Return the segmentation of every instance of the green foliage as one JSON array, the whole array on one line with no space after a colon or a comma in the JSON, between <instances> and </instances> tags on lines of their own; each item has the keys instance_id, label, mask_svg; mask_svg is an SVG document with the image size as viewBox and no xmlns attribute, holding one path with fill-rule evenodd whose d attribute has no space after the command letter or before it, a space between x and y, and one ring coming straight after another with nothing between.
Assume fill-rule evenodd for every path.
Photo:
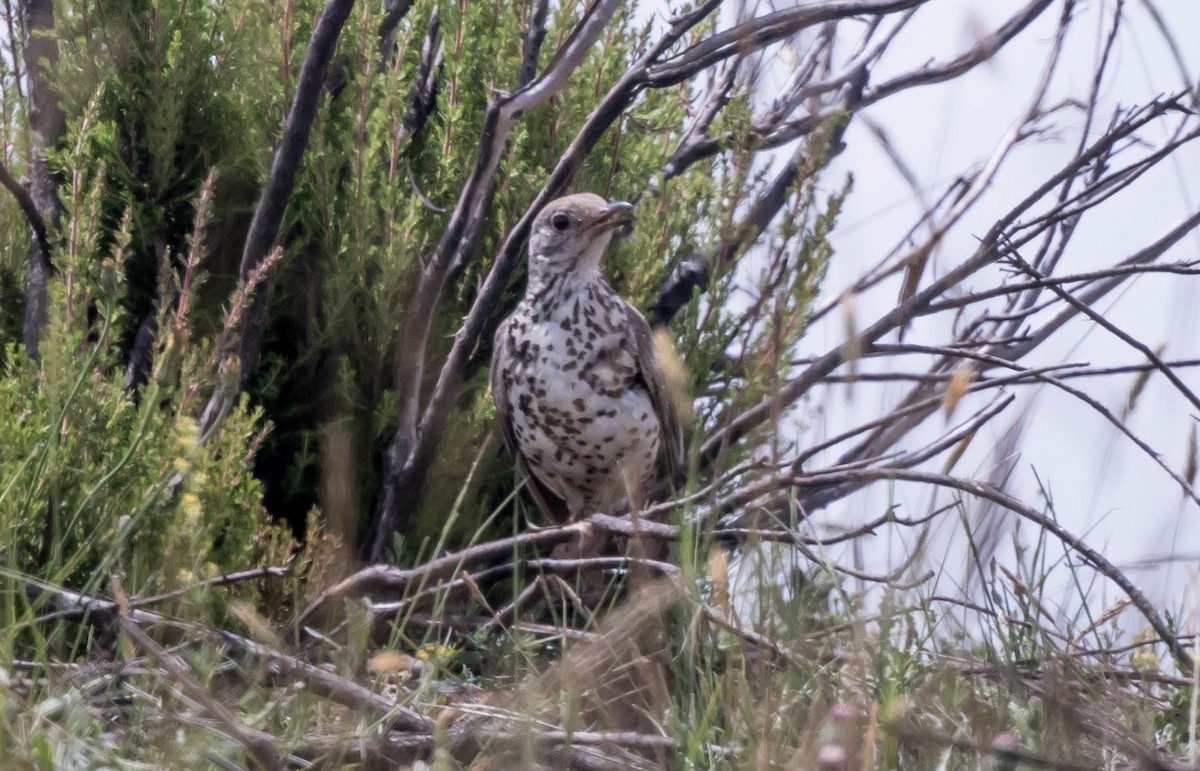
<instances>
[{"instance_id":1,"label":"green foliage","mask_svg":"<svg viewBox=\"0 0 1200 771\"><path fill-rule=\"evenodd\" d=\"M201 443L197 421L202 400L215 375L220 345L196 324L204 245L185 234L203 227L213 206L211 183L171 217L187 217L175 248L157 256L157 270L143 271L147 201L136 198L121 178L120 132L106 117L113 89L105 85L69 121L68 135L56 162L70 170L60 191L66 209L54 255L56 274L50 285L49 324L41 331L40 360L33 363L11 338L6 340L0 392L0 550L7 586L1 607L8 651L75 649L78 638L41 640L32 619L44 609L41 601L20 601L22 582L32 579L50 586L67 585L87 591L104 590L114 576L131 592L150 594L196 586L204 580L278 556L279 537L262 506L262 486L251 468L267 423L245 400ZM141 388L129 388L127 336L140 322L130 298L146 290L153 294L153 317L158 334L151 346L153 364ZM205 322L220 329L218 316L211 314ZM112 209L123 206L114 222Z\"/></svg>"},{"instance_id":2,"label":"green foliage","mask_svg":"<svg viewBox=\"0 0 1200 771\"><path fill-rule=\"evenodd\" d=\"M54 583L93 586L112 570L125 573L128 586L155 591L182 585L254 562L255 538L266 526L259 482L250 471L262 417L243 405L202 445L197 438L195 385L210 376L202 370L204 349L190 342L186 318L164 316L159 322L169 331L158 348L158 363L149 383L136 395L124 387L125 374L113 336L121 317L122 246L117 246L117 257L100 260L98 275L89 278L83 271L55 285L52 321L45 334L40 367L11 347L0 385L0 517L1 547L9 570L35 575ZM85 311L89 299L100 321L88 326Z\"/></svg>"},{"instance_id":3,"label":"green foliage","mask_svg":"<svg viewBox=\"0 0 1200 771\"><path fill-rule=\"evenodd\" d=\"M182 583L254 561L253 540L265 525L262 507L300 531L319 497L325 457L324 425L348 424L357 466L351 498L364 521L379 487L380 453L393 431L395 346L405 304L476 160L479 129L494 91L516 88L529 9L500 4L416 1L397 30L394 55L379 56L380 6L360 5L344 30L281 233L283 257L270 282L270 313L261 361L242 406L203 444L195 436L199 413L229 344L226 313L237 284L244 233L291 101L318 2L131 0L109 4L58 3L59 60L52 74L69 130L52 157L67 215L56 235L51 315L41 363L33 365L15 347L21 331L24 230L10 200L2 202L0 279L0 331L5 348L0 435L6 486L0 504L9 567L59 582L97 586L107 571L120 570L136 589ZM686 84L643 92L578 169L573 188L641 201L638 228L608 256L607 276L623 293L644 308L678 259L713 247L768 176L740 149L661 181L659 171L682 137L697 90ZM811 177L825 150L814 139L784 224L771 234L773 254L755 255L746 270L718 270L705 302L692 302L676 325L677 343L698 390L737 348L756 365L722 385L749 398L767 389L785 351L803 332L802 320L830 254L826 237L842 200L815 201ZM426 389L497 249L596 105L648 43L650 33L626 7L551 104L524 115L504 148L493 202L472 256L458 269L436 310L426 369ZM486 390L486 343L445 432L407 547L476 537L485 519L507 531L508 516L492 516L514 487L510 460L486 449L493 416ZM412 90L435 12L446 54L429 114L411 121ZM744 131L754 83L739 83L714 132ZM128 389L137 333L154 329L150 380L139 389ZM540 62L547 63L574 25L578 9L560 5L552 14ZM760 324L743 329L725 307L738 288L751 287L762 309ZM696 430L718 419L715 400L704 400ZM11 137L23 135L19 109L4 126ZM520 278L495 317L518 299ZM455 531L442 532L450 511ZM791 318L784 330L768 321Z\"/></svg>"},{"instance_id":4,"label":"green foliage","mask_svg":"<svg viewBox=\"0 0 1200 771\"><path fill-rule=\"evenodd\" d=\"M107 4L97 9L66 4L60 16L60 58L55 82L70 122L86 117L88 125L75 142L67 142L57 164L67 180L80 172L104 188L97 242L109 246L123 216L129 215L126 295L122 301L130 316L117 337L127 349L139 319L155 307L163 263L174 264L192 224L192 205L210 168L219 168L222 176L208 260L208 271L227 280L218 287L222 297L229 295L240 255L240 238L219 239L227 228L243 228L269 158L272 137L279 124L278 87L264 70L269 66L259 42L268 33L272 19L262 3L197 5L193 3L143 1ZM200 319L210 330L220 317Z\"/></svg>"},{"instance_id":5,"label":"green foliage","mask_svg":"<svg viewBox=\"0 0 1200 771\"><path fill-rule=\"evenodd\" d=\"M36 363L21 348L28 227L13 200L0 195L0 753L13 768L191 767L245 762L243 750L193 715L206 711L108 625L55 620L34 587L133 597L185 622L158 630L202 685L251 729L271 733L282 753L324 736L372 744L389 718L336 706L305 688L275 687L261 663L234 662L232 633L274 644L286 614L348 572L355 522L334 521L329 499L364 523L380 484L381 454L396 424L396 344L405 306L475 164L483 119L494 93L516 89L530 4L416 0L396 33L396 51L379 56L380 3L359 3L344 29L281 232L282 259L268 280L269 318L261 362L241 400L209 436L201 436L202 409L232 351L233 312L248 296L238 282L244 236L293 98L306 43L322 1L59 0L55 81L69 131L51 155L66 213L55 238L50 315ZM965 630L958 611L914 592L885 591L868 613L863 596L818 563L802 574L769 544L744 543L736 568L706 532L687 526L700 510L684 506L676 554L678 601L631 628L653 642L668 684L664 723L644 732L678 741L678 768L806 768L829 739L825 716L837 705L853 705L865 768L977 768L979 755L898 739L907 725L982 747L1009 728L1054 756L1111 764L1098 744L1079 741L1077 702L1120 703L1108 732L1177 745L1193 726L1187 689L1153 679L1159 663L1149 651L1104 654L1101 667L1082 666L1079 641L1116 639L1113 619L1085 619L1086 634L1059 634L1044 627L1044 578L1055 567L1043 538L973 611L985 620L982 634ZM809 135L790 159L751 151L749 131L758 82L739 79L708 134L725 139L726 151L667 179L662 172L704 94L697 83L643 91L578 168L572 188L639 201L636 230L608 253L605 273L623 295L645 308L680 259L735 243L670 329L695 401L691 442L780 386L833 253L829 239L851 185L816 192L840 118ZM405 584L390 613L347 602L345 623L303 653L327 672L382 691L411 676L395 701L431 716L485 685L502 701L512 684L530 685L563 662L567 626L603 631L571 587L507 574L482 590L456 573ZM437 304L422 385L426 393L501 244L596 106L651 39L629 3L551 103L525 114L507 139L482 233ZM488 537L521 532L527 510L509 458L495 451L484 341L459 392L410 531L399 534L400 560L428 559ZM762 236L740 232L747 209L786 163L797 168L783 214ZM413 88L435 12L446 52L430 112L410 122ZM16 83L4 74L0 124L18 176L29 142ZM567 677L549 696L555 722L581 726L584 684ZM577 22L578 4L556 3L539 61L544 68ZM286 581L217 586L221 574L284 562L297 568ZM783 451L771 423L729 451L726 463ZM154 330L145 382L131 388L138 330ZM1039 681L1077 700L1033 698L1022 684ZM493 320L515 305L523 282L518 274ZM619 674L628 661L609 661L601 675ZM404 661L381 667L380 647ZM539 555L514 548L515 565ZM989 670L968 680L964 662ZM308 537L298 550L289 525ZM437 767L453 767L438 746Z\"/></svg>"},{"instance_id":6,"label":"green foliage","mask_svg":"<svg viewBox=\"0 0 1200 771\"><path fill-rule=\"evenodd\" d=\"M398 324L422 261L435 246L477 155L477 135L493 91L516 88L528 10L500 4L416 2L398 29L395 59L379 58L380 7L364 4L343 31L327 94L287 211L262 363L253 376L249 395L273 426L255 461L272 513L298 527L319 497L323 424L350 420L356 457L377 459L393 428L389 413ZM57 80L74 133L56 162L66 175L82 175L96 191L93 252L111 250L123 217L129 217L121 318L112 320L117 364L125 363L139 322L152 311L170 272L178 272L200 183L212 167L220 172L206 235L205 282L191 323L201 337L219 333L221 304L233 289L244 228L292 94L305 40L319 4L130 2L97 9L65 7ZM695 93L688 84L644 93L581 166L574 186L612 197L645 198L636 233L612 252L606 268L611 281L636 303L647 305L676 259L710 247L764 176L748 173L748 154L694 166L647 198L643 189L678 143ZM631 9L625 9L552 104L525 115L505 148L492 207L475 251L436 310L428 362L439 362L495 251L599 100L646 45L650 28L635 28ZM491 427L484 368L476 366L463 406L451 416L409 544L436 535ZM811 230L810 242L781 264L767 294L792 297L789 307L773 310L802 315L827 257L820 209L798 187L792 222L779 236L780 244L797 244ZM681 350L697 381L721 362L730 344L728 318L710 311L728 299L738 277L726 273L715 277L710 307L694 304L681 324ZM436 8L446 52L432 111L415 125L405 122L431 16ZM473 478L472 511L461 520L462 534L473 532L485 510L512 486L508 465L489 454ZM576 10L563 6L554 12L540 59L547 61L574 24ZM359 510L371 511L379 481L377 461L357 473ZM751 84L741 85L727 113L746 116ZM786 343L799 337L803 325L785 330ZM725 117L718 130L734 129L737 118ZM20 321L13 315L4 324L15 332ZM758 394L765 377L753 376Z\"/></svg>"}]
</instances>

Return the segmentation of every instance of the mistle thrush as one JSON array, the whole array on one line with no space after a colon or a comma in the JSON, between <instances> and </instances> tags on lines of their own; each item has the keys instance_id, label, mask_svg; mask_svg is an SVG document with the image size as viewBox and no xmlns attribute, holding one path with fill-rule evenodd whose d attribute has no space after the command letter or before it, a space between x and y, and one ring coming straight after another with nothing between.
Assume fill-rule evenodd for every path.
<instances>
[{"instance_id":1,"label":"mistle thrush","mask_svg":"<svg viewBox=\"0 0 1200 771\"><path fill-rule=\"evenodd\" d=\"M665 454L670 475L677 474L683 456L681 427L654 351L651 329L642 315L607 284L600 271L601 256L616 230L630 226L633 206L586 193L559 198L545 206L533 223L529 246L528 285L523 300L496 332L491 371L493 395L503 436L543 516L552 521L572 520L631 502L636 505L656 478L659 453Z\"/></svg>"}]
</instances>

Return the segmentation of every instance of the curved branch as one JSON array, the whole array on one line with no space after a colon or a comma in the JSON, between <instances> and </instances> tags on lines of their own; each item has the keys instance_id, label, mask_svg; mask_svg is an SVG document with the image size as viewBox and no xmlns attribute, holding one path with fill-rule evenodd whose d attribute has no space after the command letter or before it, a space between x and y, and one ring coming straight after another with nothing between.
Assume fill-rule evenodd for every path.
<instances>
[{"instance_id":1,"label":"curved branch","mask_svg":"<svg viewBox=\"0 0 1200 771\"><path fill-rule=\"evenodd\" d=\"M523 43L522 62L518 77L518 88L523 88L533 80L536 72L539 55L547 31L546 24L549 8L549 0L535 0L535 4L530 14L530 23Z\"/></svg>"},{"instance_id":2,"label":"curved branch","mask_svg":"<svg viewBox=\"0 0 1200 771\"><path fill-rule=\"evenodd\" d=\"M870 2L863 0L836 0L831 2L801 6L761 16L714 35L694 45L677 55L650 68L647 72L647 83L654 87L663 87L677 84L700 71L733 56L762 48L790 37L811 26L859 15L896 13L924 4L929 0L890 0L883 2Z\"/></svg>"},{"instance_id":3,"label":"curved branch","mask_svg":"<svg viewBox=\"0 0 1200 771\"><path fill-rule=\"evenodd\" d=\"M396 731L432 732L434 725L433 720L352 680L263 644L227 631L173 618L156 612L130 607L124 617L135 624L173 627L187 632L191 637L215 641L225 656L244 661L255 661L277 679L293 678L302 682L313 693L354 710L362 710ZM110 626L121 615L122 609L116 601L101 597L80 593L32 578L23 580L24 593L37 610L48 604L55 611L82 610L84 624Z\"/></svg>"},{"instance_id":4,"label":"curved branch","mask_svg":"<svg viewBox=\"0 0 1200 771\"><path fill-rule=\"evenodd\" d=\"M726 273L744 250L757 241L774 220L799 183L823 168L844 149L843 139L860 99L867 75L866 69L860 71L844 100L844 118L833 126L822 148L816 150L811 143L797 147L791 159L756 199L750 210L733 231L733 236L724 242L710 255L694 255L675 268L649 311L651 323L665 327L691 298L695 289L707 286L713 275L720 276Z\"/></svg>"},{"instance_id":5,"label":"curved branch","mask_svg":"<svg viewBox=\"0 0 1200 771\"><path fill-rule=\"evenodd\" d=\"M314 27L300 72L297 86L280 145L275 154L268 179L257 205L244 245L240 267L240 276L244 281L266 260L277 240L284 213L294 187L295 179L304 155L323 89L328 66L342 29L353 5L353 0L328 0ZM257 363L263 336L267 309L267 291L257 289L242 321L237 383L229 383L234 378L223 378L212 394L201 421L206 431L225 413L226 408L247 385Z\"/></svg>"},{"instance_id":6,"label":"curved branch","mask_svg":"<svg viewBox=\"0 0 1200 771\"><path fill-rule=\"evenodd\" d=\"M384 4L384 17L380 24L378 32L379 42L379 52L384 65L390 64L394 56L399 24L407 14L413 4L414 0L387 0Z\"/></svg>"},{"instance_id":7,"label":"curved branch","mask_svg":"<svg viewBox=\"0 0 1200 771\"><path fill-rule=\"evenodd\" d=\"M47 271L47 275L52 275L53 267L50 258L51 252L45 222L30 194L11 174L4 164L0 162L0 184L10 192L16 200L18 205L28 221L37 245L40 250L43 266Z\"/></svg>"},{"instance_id":8,"label":"curved branch","mask_svg":"<svg viewBox=\"0 0 1200 771\"><path fill-rule=\"evenodd\" d=\"M409 105L395 139L395 144L399 145L404 138L420 131L435 107L439 79L444 57L444 44L441 37L440 26L440 14L438 6L434 6L429 18L428 29L423 45L415 81L409 94Z\"/></svg>"},{"instance_id":9,"label":"curved branch","mask_svg":"<svg viewBox=\"0 0 1200 771\"><path fill-rule=\"evenodd\" d=\"M880 317L857 336L861 347L865 348L907 321L951 288L960 285L964 279L994 262L1002 252L1001 237L1026 212L1064 180L1086 166L1091 159L1177 106L1177 97L1153 103L1094 142L1087 151L1077 156L996 222L988 233L981 238L982 245L974 254ZM790 404L844 363L842 347L838 345L813 361L807 369L781 386L776 392L735 416L706 440L701 451L703 463L712 463L724 446L736 442L774 415L780 405ZM1123 263L1150 262L1200 223L1199 211L1157 242ZM1085 302L1093 302L1120 284L1120 276L1101 282L1079 298ZM1004 350L1004 357L1014 361L1037 345L1027 341ZM1059 326L1078 312L1066 307L1062 313L1046 323ZM818 318L836 307L836 302L817 310L812 318ZM910 256L929 246L927 241L910 251ZM872 284L863 281L850 290L856 292ZM902 258L891 261L891 265L901 265L906 261ZM874 272L880 274L889 272L882 268Z\"/></svg>"},{"instance_id":10,"label":"curved branch","mask_svg":"<svg viewBox=\"0 0 1200 771\"><path fill-rule=\"evenodd\" d=\"M987 61L1046 10L1054 0L1033 0L1029 4L993 33L966 52L945 63L928 66L896 77L863 93L860 107L867 107L905 90L938 83L961 75ZM756 127L752 134L751 149L762 150L779 147L808 134L834 113L825 109L788 121L772 121ZM685 152L677 153L672 169L685 167L695 161L714 155L736 140L732 136L699 139L688 146ZM841 75L820 84L817 93L834 91L852 80L856 69L849 69Z\"/></svg>"},{"instance_id":11,"label":"curved branch","mask_svg":"<svg viewBox=\"0 0 1200 771\"><path fill-rule=\"evenodd\" d=\"M995 54L1046 10L1055 0L1032 0L1027 5L991 34L976 41L970 49L956 57L941 64L924 68L892 78L869 90L864 96L864 101L874 102L903 90L915 87L945 82L961 76L979 64L991 59Z\"/></svg>"}]
</instances>

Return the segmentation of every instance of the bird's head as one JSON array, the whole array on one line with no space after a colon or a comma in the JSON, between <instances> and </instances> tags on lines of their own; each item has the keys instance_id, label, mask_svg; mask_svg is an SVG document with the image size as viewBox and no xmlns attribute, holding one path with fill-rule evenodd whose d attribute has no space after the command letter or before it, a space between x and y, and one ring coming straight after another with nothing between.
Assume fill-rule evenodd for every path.
<instances>
[{"instance_id":1,"label":"bird's head","mask_svg":"<svg viewBox=\"0 0 1200 771\"><path fill-rule=\"evenodd\" d=\"M609 202L593 193L583 193L559 198L547 204L534 220L530 237L529 253L531 274L598 272L602 253L615 234L623 235L632 224L633 205L625 202Z\"/></svg>"}]
</instances>

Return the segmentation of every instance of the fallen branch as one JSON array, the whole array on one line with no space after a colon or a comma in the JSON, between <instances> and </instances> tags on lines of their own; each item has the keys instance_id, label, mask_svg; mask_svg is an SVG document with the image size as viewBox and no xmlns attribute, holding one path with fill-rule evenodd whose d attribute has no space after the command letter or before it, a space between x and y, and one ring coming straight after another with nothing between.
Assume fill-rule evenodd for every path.
<instances>
[{"instance_id":1,"label":"fallen branch","mask_svg":"<svg viewBox=\"0 0 1200 771\"><path fill-rule=\"evenodd\" d=\"M225 731L257 760L260 767L268 771L281 771L286 767L275 750L273 742L263 735L250 733L244 728L229 709L219 702L191 675L186 664L176 656L167 652L138 627L123 611L118 614L118 622L122 632L136 645L159 662L182 687L189 697L198 703L221 724Z\"/></svg>"}]
</instances>

